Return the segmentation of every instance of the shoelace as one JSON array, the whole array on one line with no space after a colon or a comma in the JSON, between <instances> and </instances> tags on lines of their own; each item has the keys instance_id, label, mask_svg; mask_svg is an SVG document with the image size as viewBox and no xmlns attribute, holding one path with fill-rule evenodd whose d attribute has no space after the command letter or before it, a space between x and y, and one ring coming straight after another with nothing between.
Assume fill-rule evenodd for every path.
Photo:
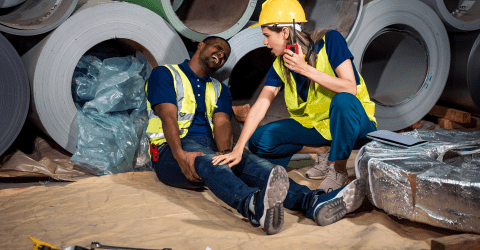
<instances>
[{"instance_id":1,"label":"shoelace","mask_svg":"<svg viewBox=\"0 0 480 250\"><path fill-rule=\"evenodd\" d=\"M338 176L339 172L335 171L336 170L329 167L327 167L327 172L325 176L325 179L328 179L329 177L334 180L336 181L338 178Z\"/></svg>"},{"instance_id":2,"label":"shoelace","mask_svg":"<svg viewBox=\"0 0 480 250\"><path fill-rule=\"evenodd\" d=\"M321 157L317 156L315 162L314 166L313 167L318 170L322 171L322 168L327 166L325 166L326 164L325 159L320 160L319 158Z\"/></svg>"}]
</instances>

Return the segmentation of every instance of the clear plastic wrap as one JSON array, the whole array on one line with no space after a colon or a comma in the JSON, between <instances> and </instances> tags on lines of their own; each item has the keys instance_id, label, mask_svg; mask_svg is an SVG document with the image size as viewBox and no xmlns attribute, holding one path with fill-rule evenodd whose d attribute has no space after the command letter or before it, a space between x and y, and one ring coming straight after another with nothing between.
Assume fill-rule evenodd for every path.
<instances>
[{"instance_id":1,"label":"clear plastic wrap","mask_svg":"<svg viewBox=\"0 0 480 250\"><path fill-rule=\"evenodd\" d=\"M77 148L71 159L72 162L83 167L93 174L98 175L137 171L153 170L148 153L148 140L145 133L148 123L148 118L146 110L146 99L144 91L145 82L148 78L152 69L145 57L137 51L136 57L129 56L108 58L102 61L93 55L84 55L78 64L72 82L72 91L78 111L77 123L79 130L76 141Z\"/></svg>"},{"instance_id":2,"label":"clear plastic wrap","mask_svg":"<svg viewBox=\"0 0 480 250\"><path fill-rule=\"evenodd\" d=\"M428 144L422 146L404 149L374 141L367 144L357 153L356 164L356 172L357 178L364 178L367 182L367 196L374 205L390 214L403 218L436 226L455 230L480 233L480 131L474 132L462 132L440 129L436 131L418 130L402 134L426 140Z\"/></svg>"}]
</instances>

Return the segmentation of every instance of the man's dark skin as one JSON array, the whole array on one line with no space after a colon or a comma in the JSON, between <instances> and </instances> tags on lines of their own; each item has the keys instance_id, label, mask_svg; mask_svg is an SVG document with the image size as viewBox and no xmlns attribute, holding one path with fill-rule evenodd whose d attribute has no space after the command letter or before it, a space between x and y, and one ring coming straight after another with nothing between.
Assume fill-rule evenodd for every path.
<instances>
[{"instance_id":1,"label":"man's dark skin","mask_svg":"<svg viewBox=\"0 0 480 250\"><path fill-rule=\"evenodd\" d=\"M177 121L177 105L170 103L163 103L153 106L155 112L161 119L166 140L172 151L174 157L180 167L182 172L189 181L196 182L201 182L201 178L197 174L195 170L194 161L197 156L203 156L204 152L187 152L182 149L180 138L180 133ZM188 64L194 73L200 78L202 78L214 72L223 66L227 60L231 52L227 43L221 39L215 39L204 42L200 42L197 47L197 50L191 59ZM217 147L220 152L232 148L233 141L231 124L229 115L222 112L218 112L213 115L214 132L214 136Z\"/></svg>"}]
</instances>

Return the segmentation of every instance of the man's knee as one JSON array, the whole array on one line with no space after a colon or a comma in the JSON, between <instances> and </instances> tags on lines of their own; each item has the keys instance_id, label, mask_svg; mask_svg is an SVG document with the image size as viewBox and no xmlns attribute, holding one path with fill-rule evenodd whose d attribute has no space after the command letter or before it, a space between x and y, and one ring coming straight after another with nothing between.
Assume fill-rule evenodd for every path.
<instances>
[{"instance_id":1,"label":"man's knee","mask_svg":"<svg viewBox=\"0 0 480 250\"><path fill-rule=\"evenodd\" d=\"M205 176L209 176L212 171L220 169L225 169L229 168L227 164L219 165L213 165L212 161L213 157L217 156L215 154L207 154L203 156L197 156L194 163L195 165L195 170L200 177L202 178Z\"/></svg>"}]
</instances>

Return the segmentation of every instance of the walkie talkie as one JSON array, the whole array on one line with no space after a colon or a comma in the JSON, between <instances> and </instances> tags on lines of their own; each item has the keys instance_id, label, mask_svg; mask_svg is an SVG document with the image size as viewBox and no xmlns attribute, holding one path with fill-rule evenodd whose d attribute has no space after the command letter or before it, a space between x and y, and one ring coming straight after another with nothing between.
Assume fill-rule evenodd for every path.
<instances>
[{"instance_id":1,"label":"walkie talkie","mask_svg":"<svg viewBox=\"0 0 480 250\"><path fill-rule=\"evenodd\" d=\"M298 54L299 51L298 50L299 48L296 41L296 32L295 23L295 19L293 19L293 45L288 45L287 43L286 48L292 51L293 53Z\"/></svg>"}]
</instances>

